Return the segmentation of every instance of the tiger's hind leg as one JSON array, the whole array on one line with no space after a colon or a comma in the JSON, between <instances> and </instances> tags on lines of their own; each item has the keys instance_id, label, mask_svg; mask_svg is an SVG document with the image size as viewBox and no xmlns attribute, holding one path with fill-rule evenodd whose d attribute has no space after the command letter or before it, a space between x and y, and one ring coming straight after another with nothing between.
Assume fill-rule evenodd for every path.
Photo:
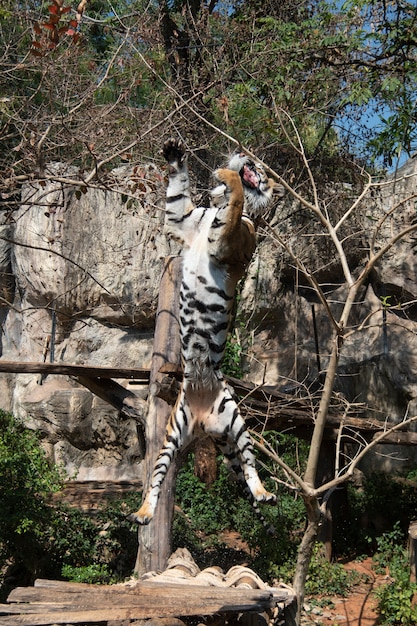
<instances>
[{"instance_id":1,"label":"tiger's hind leg","mask_svg":"<svg viewBox=\"0 0 417 626\"><path fill-rule=\"evenodd\" d=\"M191 417L189 410L184 401L184 391L181 389L177 402L171 414L167 427L164 441L156 461L154 467L149 487L145 498L139 510L129 515L127 519L132 522L143 525L148 524L153 518L163 483L169 468L174 461L180 451L188 445L192 436L189 426L191 423Z\"/></svg>"},{"instance_id":2,"label":"tiger's hind leg","mask_svg":"<svg viewBox=\"0 0 417 626\"><path fill-rule=\"evenodd\" d=\"M246 484L254 500L258 502L276 504L276 496L265 489L256 470L256 461L252 441L238 407L227 385L222 380L222 388L215 402L212 412L207 418L205 431L213 437L220 448L227 445L227 451L230 457L230 451L234 451L234 455L239 461L240 467Z\"/></svg>"},{"instance_id":3,"label":"tiger's hind leg","mask_svg":"<svg viewBox=\"0 0 417 626\"><path fill-rule=\"evenodd\" d=\"M245 480L242 470L239 458L236 455L235 451L227 444L217 444L224 457L224 461L230 472L236 476L237 481L241 488L246 498L253 508L256 515L264 527L267 533L272 536L276 534L276 531L273 525L268 523L252 494Z\"/></svg>"}]
</instances>

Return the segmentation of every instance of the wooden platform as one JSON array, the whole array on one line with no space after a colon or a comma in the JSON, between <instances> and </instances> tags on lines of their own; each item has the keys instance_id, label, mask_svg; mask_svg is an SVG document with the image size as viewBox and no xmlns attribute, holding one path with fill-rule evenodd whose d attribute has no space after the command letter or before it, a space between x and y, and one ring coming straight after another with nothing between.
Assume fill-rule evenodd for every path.
<instances>
[{"instance_id":1,"label":"wooden platform","mask_svg":"<svg viewBox=\"0 0 417 626\"><path fill-rule=\"evenodd\" d=\"M0 605L0 626L45 626L55 624L105 624L109 626L128 626L132 620L139 620L161 618L182 618L191 616L226 615L232 613L263 613L279 609L280 613L293 603L294 597L288 589L276 589L224 588L183 584L163 584L152 582L139 582L132 585L94 585L45 580L40 579L35 582L35 587L20 587L13 590L5 604Z\"/></svg>"}]
</instances>

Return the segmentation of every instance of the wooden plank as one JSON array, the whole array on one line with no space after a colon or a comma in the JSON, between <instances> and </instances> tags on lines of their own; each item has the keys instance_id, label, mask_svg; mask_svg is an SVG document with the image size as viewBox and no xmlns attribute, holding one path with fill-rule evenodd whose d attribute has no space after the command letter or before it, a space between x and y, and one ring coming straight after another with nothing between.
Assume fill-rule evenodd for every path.
<instances>
[{"instance_id":1,"label":"wooden plank","mask_svg":"<svg viewBox=\"0 0 417 626\"><path fill-rule=\"evenodd\" d=\"M107 622L111 620L129 620L145 619L159 616L159 613L151 613L138 607L119 609L121 608L110 608L87 610L64 611L24 614L26 615L0 616L0 626L44 626L54 624L67 624ZM223 612L240 612L239 608L232 606L226 608L220 607L218 611L214 606L207 610L196 614L200 616ZM256 612L263 612L267 607L260 605ZM181 615L186 616L195 615L192 613L183 612ZM175 617L178 614L170 614Z\"/></svg>"},{"instance_id":2,"label":"wooden plank","mask_svg":"<svg viewBox=\"0 0 417 626\"><path fill-rule=\"evenodd\" d=\"M16 604L0 604L0 617L6 615L14 614L29 613L27 612L33 613L34 609L28 604L22 604L18 603Z\"/></svg>"},{"instance_id":3,"label":"wooden plank","mask_svg":"<svg viewBox=\"0 0 417 626\"><path fill-rule=\"evenodd\" d=\"M170 595L181 594L188 597L190 590L196 590L202 597L215 595L219 596L230 597L233 593L237 596L242 593L246 599L248 592L256 594L284 598L292 595L288 588L279 588L269 587L266 589L251 589L240 587L228 587L224 586L218 587L198 584L194 584L193 579L191 578L184 583L166 582L159 582L152 579L138 582L131 586L123 584L107 585L102 585L64 581L49 579L36 579L33 587L19 587L13 590L9 596L9 600L12 594L21 593L16 590L23 590L31 589L40 590L65 591L69 593L74 592L83 592L100 593L104 595L125 593L129 594L147 596L160 596L161 592Z\"/></svg>"},{"instance_id":4,"label":"wooden plank","mask_svg":"<svg viewBox=\"0 0 417 626\"><path fill-rule=\"evenodd\" d=\"M0 616L0 626L46 626L54 624L79 624L98 623L102 622L106 624L110 621L115 621L145 619L152 617L140 610L134 609L120 609L111 608L86 611L85 610L68 612L69 611L47 613L31 614L7 616Z\"/></svg>"},{"instance_id":5,"label":"wooden plank","mask_svg":"<svg viewBox=\"0 0 417 626\"><path fill-rule=\"evenodd\" d=\"M218 588L191 586L185 586L185 590L157 588L152 589L149 594L137 593L98 593L81 591L72 593L57 591L53 595L26 592L19 594L19 603L30 604L31 612L36 613L47 609L52 611L95 610L115 607L132 609L137 608L144 616L149 615L162 617L167 616L196 615L232 611L261 611L273 606L274 600L270 592L246 589L242 591L228 590L219 593Z\"/></svg>"},{"instance_id":6,"label":"wooden plank","mask_svg":"<svg viewBox=\"0 0 417 626\"><path fill-rule=\"evenodd\" d=\"M49 585L42 582L35 587L18 587L11 592L8 598L8 602L56 602L67 601L66 599L85 601L89 604L96 600L102 604L114 604L114 597L108 600L112 596L117 596L117 602L132 602L136 604L149 600L163 605L165 601L177 603L181 607L184 601L189 604L193 604L198 609L200 601L207 602L244 604L248 601L253 602L269 600L273 595L271 589L251 589L235 587L214 587L186 584L172 584L168 586L164 583L150 582L139 583L132 587L124 585L93 585L78 583L54 582ZM280 594L282 590L273 590ZM165 610L162 605L159 610ZM283 589L282 594L288 593Z\"/></svg>"},{"instance_id":7,"label":"wooden plank","mask_svg":"<svg viewBox=\"0 0 417 626\"><path fill-rule=\"evenodd\" d=\"M51 597L55 598L55 593L68 594L69 597L73 594L84 594L87 596L99 595L104 597L110 594L149 597L154 597L155 591L164 594L165 583L147 581L135 583L132 585L127 584L103 585L44 579L37 579L34 586L20 587L15 588L9 593L8 601L27 601L33 599L41 599L44 597ZM197 585L203 594L207 593L210 595L214 592L220 595L231 592L241 593L241 590L237 588L213 587ZM169 583L170 592L174 589L181 593L189 588L188 584L176 583ZM266 593L262 590L254 590L257 592Z\"/></svg>"},{"instance_id":8,"label":"wooden plank","mask_svg":"<svg viewBox=\"0 0 417 626\"><path fill-rule=\"evenodd\" d=\"M177 617L196 615L200 616L221 613L252 611L261 612L275 607L278 602L288 603L292 601L292 597L287 590L261 590L211 587L194 585L164 585L156 583L143 583L134 587L86 585L75 583L65 583L57 581L37 581L37 587L17 588L11 592L8 602L17 604L0 605L0 626L38 625L71 623L94 622L113 620Z\"/></svg>"},{"instance_id":9,"label":"wooden plank","mask_svg":"<svg viewBox=\"0 0 417 626\"><path fill-rule=\"evenodd\" d=\"M124 585L99 585L43 580L37 580L34 587L20 587L13 589L8 598L8 603L19 602L33 602L62 603L72 602L87 603L88 607L95 601L99 602L101 606L113 606L116 597L118 604L129 603L139 606L145 603L152 604L158 603L156 610L164 612L166 602L168 606L176 606L176 610L180 613L185 606L198 612L202 603L244 606L248 605L246 610L256 602L269 603L277 598L281 601L285 599L290 595L287 589L257 589L204 586L190 583L190 584L161 583L148 581L139 583L132 587Z\"/></svg>"},{"instance_id":10,"label":"wooden plank","mask_svg":"<svg viewBox=\"0 0 417 626\"><path fill-rule=\"evenodd\" d=\"M43 589L66 591L69 593L83 591L102 592L107 594L123 592L130 593L135 589L144 586L148 587L149 586L148 582L141 582L131 586L119 584L111 585L106 585L86 583L73 582L61 580L39 578L35 580L33 587L18 587L12 590L8 598L9 601L11 595L17 593L18 590L23 592L28 589Z\"/></svg>"},{"instance_id":11,"label":"wooden plank","mask_svg":"<svg viewBox=\"0 0 417 626\"><path fill-rule=\"evenodd\" d=\"M183 583L169 582L159 582L151 578L147 580L137 582L132 586L122 584L106 585L72 582L60 580L39 578L35 580L33 588L38 589L40 588L52 590L70 591L80 591L89 590L95 592L102 592L106 595L114 593L117 594L121 592L132 593L141 593L145 595L157 593L159 595L161 589L166 589L169 594L183 593L186 595L192 590L196 589L198 593L219 594L223 594L227 597L232 592L243 594L246 596L248 591L256 593L267 594L271 595L275 598L283 598L292 597L290 589L286 587L282 588L269 587L266 589L249 589L241 587L230 587L222 586L216 587L194 583L192 577ZM17 589L30 589L33 587L19 587ZM16 593L16 589L10 593Z\"/></svg>"},{"instance_id":12,"label":"wooden plank","mask_svg":"<svg viewBox=\"0 0 417 626\"><path fill-rule=\"evenodd\" d=\"M54 374L60 374L72 376L83 376L97 378L114 378L133 379L149 381L149 369L141 368L133 368L111 367L57 363L23 362L19 362L5 361L0 359L0 373L20 373L27 374L31 373Z\"/></svg>"}]
</instances>

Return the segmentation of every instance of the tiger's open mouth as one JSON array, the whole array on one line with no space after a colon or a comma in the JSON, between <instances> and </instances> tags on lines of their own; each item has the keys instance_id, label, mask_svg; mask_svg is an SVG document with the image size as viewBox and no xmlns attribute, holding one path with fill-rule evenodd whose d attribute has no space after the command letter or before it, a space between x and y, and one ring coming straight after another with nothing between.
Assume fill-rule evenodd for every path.
<instances>
[{"instance_id":1,"label":"tiger's open mouth","mask_svg":"<svg viewBox=\"0 0 417 626\"><path fill-rule=\"evenodd\" d=\"M252 189L258 189L260 184L260 177L254 166L246 164L241 168L240 173L241 178L244 185Z\"/></svg>"}]
</instances>

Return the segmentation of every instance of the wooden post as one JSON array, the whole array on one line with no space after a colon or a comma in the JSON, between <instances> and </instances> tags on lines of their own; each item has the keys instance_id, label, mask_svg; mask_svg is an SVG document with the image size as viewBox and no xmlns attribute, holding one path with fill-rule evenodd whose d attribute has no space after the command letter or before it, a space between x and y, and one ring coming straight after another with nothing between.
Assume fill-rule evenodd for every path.
<instances>
[{"instance_id":1,"label":"wooden post","mask_svg":"<svg viewBox=\"0 0 417 626\"><path fill-rule=\"evenodd\" d=\"M160 287L157 311L150 378L148 411L146 422L146 454L144 462L144 494L148 487L156 458L160 450L164 438L166 426L172 407L156 395L159 381L163 376L159 372L162 366L168 363L180 363L180 345L178 311L178 299L181 277L181 257L168 257L165 261ZM135 569L135 573L140 576L149 571L164 570L172 550L172 527L177 467L173 463L165 479L154 517L147 526L141 526L138 531L139 547Z\"/></svg>"}]
</instances>

